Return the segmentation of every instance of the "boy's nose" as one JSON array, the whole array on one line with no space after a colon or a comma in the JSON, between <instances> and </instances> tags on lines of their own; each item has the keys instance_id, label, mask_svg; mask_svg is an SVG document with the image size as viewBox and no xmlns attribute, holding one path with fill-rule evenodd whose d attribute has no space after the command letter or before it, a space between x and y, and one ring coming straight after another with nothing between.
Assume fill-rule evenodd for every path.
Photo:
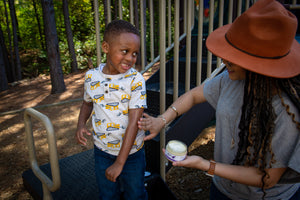
<instances>
[{"instance_id":1,"label":"boy's nose","mask_svg":"<svg viewBox=\"0 0 300 200\"><path fill-rule=\"evenodd\" d=\"M127 54L125 58L126 60L131 62L132 64L134 62L135 58L136 57L130 54Z\"/></svg>"}]
</instances>

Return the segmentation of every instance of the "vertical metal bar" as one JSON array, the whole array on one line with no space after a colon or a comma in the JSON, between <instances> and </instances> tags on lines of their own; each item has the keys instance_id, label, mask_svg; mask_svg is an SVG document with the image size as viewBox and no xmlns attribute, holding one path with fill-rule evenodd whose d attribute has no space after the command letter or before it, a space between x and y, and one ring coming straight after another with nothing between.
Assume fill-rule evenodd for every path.
<instances>
[{"instance_id":1,"label":"vertical metal bar","mask_svg":"<svg viewBox=\"0 0 300 200\"><path fill-rule=\"evenodd\" d=\"M247 10L248 9L250 5L248 4L250 4L250 0L246 0L245 6L245 10Z\"/></svg>"},{"instance_id":2,"label":"vertical metal bar","mask_svg":"<svg viewBox=\"0 0 300 200\"><path fill-rule=\"evenodd\" d=\"M192 1L191 6L191 17L192 21L191 19L191 26L193 30L195 23L194 25L195 19L194 21L195 17L195 3L196 2Z\"/></svg>"},{"instance_id":3,"label":"vertical metal bar","mask_svg":"<svg viewBox=\"0 0 300 200\"><path fill-rule=\"evenodd\" d=\"M178 81L179 73L179 28L180 30L179 22L179 18L180 12L179 14L180 8L180 4L179 0L175 0L175 6L174 27L174 57L173 76L173 101L175 101L178 97L178 85L179 79Z\"/></svg>"},{"instance_id":4,"label":"vertical metal bar","mask_svg":"<svg viewBox=\"0 0 300 200\"><path fill-rule=\"evenodd\" d=\"M172 34L171 29L172 25L171 24L171 0L168 0L168 47L172 46L171 45L171 40Z\"/></svg>"},{"instance_id":5,"label":"vertical metal bar","mask_svg":"<svg viewBox=\"0 0 300 200\"><path fill-rule=\"evenodd\" d=\"M101 47L100 34L99 17L99 11L98 0L94 0L94 14L95 12L94 16L96 36L96 43L97 59L97 65L98 67L101 62Z\"/></svg>"},{"instance_id":6,"label":"vertical metal bar","mask_svg":"<svg viewBox=\"0 0 300 200\"><path fill-rule=\"evenodd\" d=\"M165 0L160 0L159 3L159 18L160 38L160 113L163 113L165 110L165 106L166 100L165 96L166 90L165 85L166 79L165 81L166 67L166 61L165 56L166 58L165 52L166 40L164 36L165 36L166 22L165 11L166 5ZM165 161L166 163L165 157L162 151L160 151L160 174L163 180L165 180ZM161 133L160 134L160 149L165 148L165 129L162 129Z\"/></svg>"},{"instance_id":7,"label":"vertical metal bar","mask_svg":"<svg viewBox=\"0 0 300 200\"><path fill-rule=\"evenodd\" d=\"M237 13L237 17L241 15L242 5L242 0L238 0Z\"/></svg>"},{"instance_id":8,"label":"vertical metal bar","mask_svg":"<svg viewBox=\"0 0 300 200\"><path fill-rule=\"evenodd\" d=\"M210 0L209 13L209 23L208 34L210 34L213 30L214 14L214 0ZM212 69L212 53L208 51L207 56L207 77L210 77Z\"/></svg>"},{"instance_id":9,"label":"vertical metal bar","mask_svg":"<svg viewBox=\"0 0 300 200\"><path fill-rule=\"evenodd\" d=\"M111 0L107 0L107 20L109 24L111 21Z\"/></svg>"},{"instance_id":10,"label":"vertical metal bar","mask_svg":"<svg viewBox=\"0 0 300 200\"><path fill-rule=\"evenodd\" d=\"M123 19L123 11L122 6L123 8L122 4L122 0L119 0L119 7L118 5L119 9L118 8L119 12L119 19Z\"/></svg>"},{"instance_id":11,"label":"vertical metal bar","mask_svg":"<svg viewBox=\"0 0 300 200\"><path fill-rule=\"evenodd\" d=\"M185 92L189 91L190 89L190 82L191 64L191 20L192 20L191 18L192 14L191 16L192 11L191 10L193 1L189 0L187 2L187 8L186 6L187 12L186 10L187 16L187 21L186 34L187 32L186 39L186 62L185 79Z\"/></svg>"},{"instance_id":12,"label":"vertical metal bar","mask_svg":"<svg viewBox=\"0 0 300 200\"><path fill-rule=\"evenodd\" d=\"M154 60L154 29L153 25L154 27L153 12L153 0L149 0L149 4L150 20L150 44L151 58L151 62L155 61Z\"/></svg>"},{"instance_id":13,"label":"vertical metal bar","mask_svg":"<svg viewBox=\"0 0 300 200\"><path fill-rule=\"evenodd\" d=\"M228 12L228 24L232 23L233 15L232 17L233 11L233 0L231 0L229 1Z\"/></svg>"},{"instance_id":14,"label":"vertical metal bar","mask_svg":"<svg viewBox=\"0 0 300 200\"><path fill-rule=\"evenodd\" d=\"M129 4L130 8L130 20L131 24L134 24L134 14L133 10L134 12L133 4L133 0L130 0Z\"/></svg>"},{"instance_id":15,"label":"vertical metal bar","mask_svg":"<svg viewBox=\"0 0 300 200\"><path fill-rule=\"evenodd\" d=\"M202 55L203 37L203 11L204 7L203 3L204 3L203 1L199 1L199 5L198 20L198 30L197 53L197 77L196 84L199 85L200 85L202 80L201 81L202 67Z\"/></svg>"},{"instance_id":16,"label":"vertical metal bar","mask_svg":"<svg viewBox=\"0 0 300 200\"><path fill-rule=\"evenodd\" d=\"M184 19L184 33L186 33L186 29L187 19L186 20L187 12L187 1L184 1L184 10L183 8L184 12L183 15L184 13L183 21Z\"/></svg>"},{"instance_id":17,"label":"vertical metal bar","mask_svg":"<svg viewBox=\"0 0 300 200\"><path fill-rule=\"evenodd\" d=\"M221 27L223 25L224 13L224 0L219 0L219 22L218 27ZM218 56L217 58L217 66L218 68L221 64L221 60Z\"/></svg>"},{"instance_id":18,"label":"vertical metal bar","mask_svg":"<svg viewBox=\"0 0 300 200\"><path fill-rule=\"evenodd\" d=\"M145 59L146 55L144 54L146 54L145 47L145 35L144 18L144 1L146 0L140 0L140 16L141 20L140 20L141 36L141 69L143 70L145 67Z\"/></svg>"}]
</instances>

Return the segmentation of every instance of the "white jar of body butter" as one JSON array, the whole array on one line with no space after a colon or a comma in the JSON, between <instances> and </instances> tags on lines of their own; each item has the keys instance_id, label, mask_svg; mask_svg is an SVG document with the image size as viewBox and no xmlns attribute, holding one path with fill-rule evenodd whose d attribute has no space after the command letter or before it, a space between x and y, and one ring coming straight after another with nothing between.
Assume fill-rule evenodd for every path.
<instances>
[{"instance_id":1,"label":"white jar of body butter","mask_svg":"<svg viewBox=\"0 0 300 200\"><path fill-rule=\"evenodd\" d=\"M165 154L166 158L172 162L177 161L181 161L185 159L187 154L187 147L183 142L176 140L170 140L167 145L165 150Z\"/></svg>"}]
</instances>

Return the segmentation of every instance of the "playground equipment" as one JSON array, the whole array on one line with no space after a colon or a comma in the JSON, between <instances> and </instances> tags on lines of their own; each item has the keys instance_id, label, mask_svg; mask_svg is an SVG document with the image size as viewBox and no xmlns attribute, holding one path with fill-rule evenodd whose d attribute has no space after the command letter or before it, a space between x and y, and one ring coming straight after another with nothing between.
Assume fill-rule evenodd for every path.
<instances>
[{"instance_id":1,"label":"playground equipment","mask_svg":"<svg viewBox=\"0 0 300 200\"><path fill-rule=\"evenodd\" d=\"M25 171L22 175L24 186L34 199L42 199L46 200L57 199L69 200L80 199L98 199L99 194L94 172L94 160L93 149L71 156L58 160L56 142L56 140L52 124L48 117L45 115L32 108L27 108L24 113L25 126L27 143L29 148L30 161L32 169ZM49 148L50 163L38 167L36 156L32 126L32 117L42 122L46 129ZM155 200L160 199L176 199L163 180L158 174L146 172L145 177L145 186L149 195L149 199Z\"/></svg>"},{"instance_id":2,"label":"playground equipment","mask_svg":"<svg viewBox=\"0 0 300 200\"><path fill-rule=\"evenodd\" d=\"M22 175L24 186L35 199L98 199L98 191L94 173L93 149L69 157L58 160L56 146L56 141L52 125L50 121L46 116L31 108L25 110L24 115L26 130L27 142L29 147L30 161L32 169L25 171ZM163 67L158 71L146 82L147 88L148 109L144 111L154 116L158 115L173 102L174 96L179 96L187 90L196 86L203 80L207 80L212 78L223 70L225 66L220 61L207 52L203 43L205 42L205 35L199 34L202 30L197 28L197 21L192 32L186 31L186 46L180 50L178 56L175 54L179 44L174 45L175 52L174 57L165 63L165 54L168 49L163 49L159 59L154 59L149 65L159 61ZM162 199L172 200L176 198L167 186L163 179L162 171L167 171L170 167L170 165L165 166L166 161L161 155L161 149L162 145L173 139L179 140L183 142L188 146L192 143L202 130L214 122L214 109L207 103L196 105L185 114L179 117L170 124L168 128L162 131L160 135L152 140L145 142L146 162L147 162L145 178L145 185L149 195L149 199L157 200ZM31 117L41 120L45 126L47 131L50 154L50 163L38 167L35 154L34 141L32 134ZM209 20L208 28L211 32L214 20ZM237 0L239 9L237 13L241 12L242 0ZM232 13L233 0L229 0L229 9ZM175 41L176 43L184 37L176 36ZM218 9L219 16L223 16L222 9ZM209 12L213 13L214 7L210 5ZM202 17L198 17L200 26L202 24ZM209 67L199 67L199 64L205 64ZM203 12L203 8L199 7L199 14ZM228 19L228 24L232 20L229 14ZM160 44L166 44L161 39ZM219 25L222 25L221 21L219 18ZM187 7L191 7L190 2ZM165 3L164 0L159 3ZM190 1L182 1L185 3ZM161 35L165 35L163 31ZM97 51L97 55L101 53ZM165 21L162 26L164 27Z\"/></svg>"},{"instance_id":3,"label":"playground equipment","mask_svg":"<svg viewBox=\"0 0 300 200\"><path fill-rule=\"evenodd\" d=\"M86 151L69 157L58 160L57 157L56 143L51 122L47 117L31 108L26 110L24 116L26 128L27 141L30 148L30 162L35 163L32 169L26 170L22 175L24 185L28 192L36 199L98 199L98 191L94 173L93 150ZM157 137L150 141L145 142L146 164L145 185L149 195L150 200L168 199L169 200L176 199L164 181L164 175L161 175L163 165L163 171L167 171L171 165L165 166L166 162L161 155L161 145L173 139L177 139L183 141L188 147L214 117L214 110L207 104L203 104L196 106L184 115L179 117L170 124L167 130L163 131L161 135L165 135L165 138ZM146 82L147 88L148 109L144 111L155 116L160 114L161 104L165 102L165 107L168 107L173 101L173 97L176 91L173 86L178 84L178 92L177 96L183 94L186 90L195 87L200 77L196 75L201 73L201 79L204 80L210 74L210 70L216 68L216 59L208 60L205 56L201 59L201 63L210 62L211 69L207 70L204 66L200 73L197 53L198 35L196 31L192 33L188 31L191 37L189 44L180 50L177 60L176 56L165 63L161 60L161 64L165 66L163 76L166 76L165 82L161 82L160 78L162 73L160 69ZM50 163L41 166L37 166L36 162L34 143L31 126L31 117L44 119L46 130L50 130L48 134L48 142L51 142L50 157ZM174 63L178 62L178 81L172 75L174 72ZM166 92L160 90L165 83ZM160 101L162 96L166 98L167 101ZM200 53L206 55L207 51ZM163 58L162 54L159 59ZM200 40L202 43L202 35ZM182 134L184 132L189 134Z\"/></svg>"}]
</instances>

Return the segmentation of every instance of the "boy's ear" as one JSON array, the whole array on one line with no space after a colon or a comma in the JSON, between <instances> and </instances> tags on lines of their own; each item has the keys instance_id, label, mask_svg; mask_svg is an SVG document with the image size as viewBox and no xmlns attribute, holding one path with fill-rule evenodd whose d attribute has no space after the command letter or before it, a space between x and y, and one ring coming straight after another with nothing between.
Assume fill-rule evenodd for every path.
<instances>
[{"instance_id":1,"label":"boy's ear","mask_svg":"<svg viewBox=\"0 0 300 200\"><path fill-rule=\"evenodd\" d=\"M105 41L103 41L102 44L102 51L105 53L107 53L109 48L109 44Z\"/></svg>"}]
</instances>

